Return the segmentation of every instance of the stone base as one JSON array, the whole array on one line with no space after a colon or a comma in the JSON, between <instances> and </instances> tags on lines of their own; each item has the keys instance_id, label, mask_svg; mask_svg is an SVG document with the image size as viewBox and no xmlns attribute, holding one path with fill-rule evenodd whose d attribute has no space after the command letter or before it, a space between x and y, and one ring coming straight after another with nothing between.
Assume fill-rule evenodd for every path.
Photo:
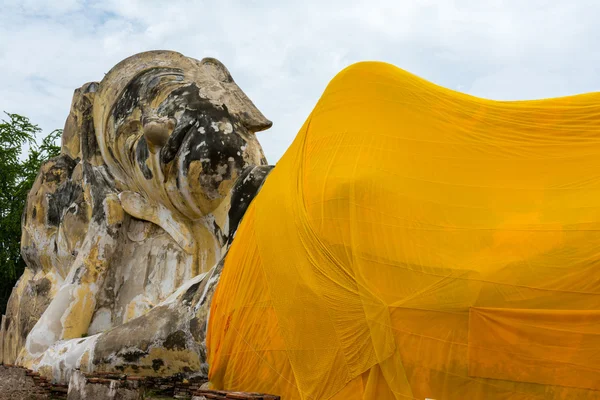
<instances>
[{"instance_id":1,"label":"stone base","mask_svg":"<svg viewBox=\"0 0 600 400\"><path fill-rule=\"evenodd\" d=\"M122 374L104 373L85 374L76 370L72 375L68 385L52 383L38 373L18 366L10 365L0 365L0 400L47 400L56 399L79 400L154 400L162 399L225 400L281 400L278 396L255 393L251 393L211 390L206 389L206 380L183 379L177 376L169 377L141 377Z\"/></svg>"}]
</instances>

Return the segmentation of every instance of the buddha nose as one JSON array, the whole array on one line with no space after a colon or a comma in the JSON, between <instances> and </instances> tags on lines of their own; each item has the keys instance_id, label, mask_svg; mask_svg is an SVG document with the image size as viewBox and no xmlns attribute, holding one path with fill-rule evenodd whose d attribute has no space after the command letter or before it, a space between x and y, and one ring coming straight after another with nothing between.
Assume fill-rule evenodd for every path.
<instances>
[{"instance_id":1,"label":"buddha nose","mask_svg":"<svg viewBox=\"0 0 600 400\"><path fill-rule=\"evenodd\" d=\"M270 128L274 124L262 114L262 113L234 81L228 69L219 61L213 58L208 57L203 59L200 63L205 67L208 74L222 86L226 90L220 94L220 100L227 106L228 110L233 116L237 117L244 127L251 132L259 132Z\"/></svg>"},{"instance_id":2,"label":"buddha nose","mask_svg":"<svg viewBox=\"0 0 600 400\"><path fill-rule=\"evenodd\" d=\"M273 122L263 117L261 118L246 118L242 119L244 127L252 132L258 132L266 130L272 127Z\"/></svg>"},{"instance_id":3,"label":"buddha nose","mask_svg":"<svg viewBox=\"0 0 600 400\"><path fill-rule=\"evenodd\" d=\"M262 113L245 94L236 86L231 91L225 102L231 114L237 117L243 126L249 131L253 133L263 131L270 128L274 123L265 117Z\"/></svg>"}]
</instances>

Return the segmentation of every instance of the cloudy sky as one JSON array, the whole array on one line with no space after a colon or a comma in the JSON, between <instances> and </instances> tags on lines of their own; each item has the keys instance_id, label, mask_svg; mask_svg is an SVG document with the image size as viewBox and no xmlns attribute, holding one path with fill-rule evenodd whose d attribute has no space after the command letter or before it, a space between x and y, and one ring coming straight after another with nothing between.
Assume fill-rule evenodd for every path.
<instances>
[{"instance_id":1,"label":"cloudy sky","mask_svg":"<svg viewBox=\"0 0 600 400\"><path fill-rule=\"evenodd\" d=\"M134 53L154 49L174 50L198 59L208 56L217 57L228 67L237 83L274 124L273 128L258 135L269 160L273 164L289 145L330 79L345 66L360 60L377 60L389 62L441 85L478 96L496 99L520 99L550 97L600 90L600 0L382 0L196 0L0 0L0 110L26 115L47 133L56 128L62 128L69 109L73 90L88 81L99 81L115 63Z\"/></svg>"}]
</instances>

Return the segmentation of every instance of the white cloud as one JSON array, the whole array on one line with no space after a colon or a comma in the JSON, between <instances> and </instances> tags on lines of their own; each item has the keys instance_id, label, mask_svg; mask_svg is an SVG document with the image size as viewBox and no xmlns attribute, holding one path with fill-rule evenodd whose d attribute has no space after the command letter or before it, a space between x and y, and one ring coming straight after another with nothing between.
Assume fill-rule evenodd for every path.
<instances>
[{"instance_id":1,"label":"white cloud","mask_svg":"<svg viewBox=\"0 0 600 400\"><path fill-rule=\"evenodd\" d=\"M3 0L0 16L0 109L27 115L47 132L63 125L70 105L72 91L87 81L98 80L118 61L137 52L153 49L172 49L197 59L212 55L225 63L240 86L274 123L274 128L259 135L269 159L274 163L289 145L328 82L339 70L353 62L369 59L386 61L450 88L481 96L502 99L549 97L598 90L600 57L596 49L600 33L596 20L600 7L598 1L522 0L420 0L334 0L323 3L319 0L291 1L206 1L106 0L102 1L64 0Z\"/></svg>"}]
</instances>

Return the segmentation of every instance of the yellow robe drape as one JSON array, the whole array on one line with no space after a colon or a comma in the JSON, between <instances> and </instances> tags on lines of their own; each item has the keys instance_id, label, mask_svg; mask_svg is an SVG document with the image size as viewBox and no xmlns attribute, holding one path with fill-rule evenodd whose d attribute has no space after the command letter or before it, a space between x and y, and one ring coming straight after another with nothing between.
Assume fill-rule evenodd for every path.
<instances>
[{"instance_id":1,"label":"yellow robe drape","mask_svg":"<svg viewBox=\"0 0 600 400\"><path fill-rule=\"evenodd\" d=\"M228 255L212 305L207 342L211 384L217 388L259 391L281 395L283 399L600 399L600 93L542 100L505 102L486 100L447 90L388 64L369 62L351 65L332 80L316 107L244 216Z\"/></svg>"}]
</instances>

